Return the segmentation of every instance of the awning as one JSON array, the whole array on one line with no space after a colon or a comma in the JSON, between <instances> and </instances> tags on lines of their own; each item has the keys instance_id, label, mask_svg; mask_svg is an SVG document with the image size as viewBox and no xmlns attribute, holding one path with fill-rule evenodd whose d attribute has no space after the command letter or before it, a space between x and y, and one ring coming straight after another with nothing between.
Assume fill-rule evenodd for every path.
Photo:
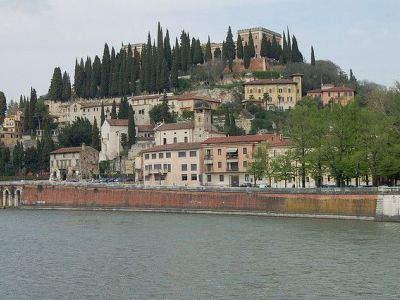
<instances>
[{"instance_id":1,"label":"awning","mask_svg":"<svg viewBox=\"0 0 400 300\"><path fill-rule=\"evenodd\" d=\"M225 151L228 153L234 153L238 151L238 149L236 148L229 148Z\"/></svg>"}]
</instances>

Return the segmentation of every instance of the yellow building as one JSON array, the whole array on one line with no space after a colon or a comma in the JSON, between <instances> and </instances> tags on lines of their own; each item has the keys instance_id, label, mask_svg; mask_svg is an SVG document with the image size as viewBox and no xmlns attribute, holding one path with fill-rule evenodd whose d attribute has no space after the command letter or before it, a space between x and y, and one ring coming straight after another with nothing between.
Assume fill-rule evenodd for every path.
<instances>
[{"instance_id":1,"label":"yellow building","mask_svg":"<svg viewBox=\"0 0 400 300\"><path fill-rule=\"evenodd\" d=\"M301 98L302 96L302 80L303 74L296 73L296 74L291 75L291 79L285 79L281 78L277 79L263 79L255 80L242 84L244 85L245 99L242 103L254 102L264 106L270 110L288 110L294 107Z\"/></svg>"}]
</instances>

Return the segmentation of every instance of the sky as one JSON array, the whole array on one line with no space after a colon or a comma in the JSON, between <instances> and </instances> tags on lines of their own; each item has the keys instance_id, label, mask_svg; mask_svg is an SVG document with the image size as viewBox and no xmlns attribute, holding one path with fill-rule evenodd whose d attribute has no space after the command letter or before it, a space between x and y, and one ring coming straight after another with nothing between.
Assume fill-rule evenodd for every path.
<instances>
[{"instance_id":1,"label":"sky","mask_svg":"<svg viewBox=\"0 0 400 300\"><path fill-rule=\"evenodd\" d=\"M73 77L75 59L88 56L102 55L105 42L119 50L121 44L145 42L149 31L155 36L158 21L164 30L169 29L172 42L182 29L205 43L208 36L216 43L225 39L228 26L232 27L235 40L237 29L261 26L280 33L288 27L298 40L299 46L306 60L310 61L310 47L314 46L316 59L328 59L336 63L347 73L352 69L357 79L371 81L390 87L400 78L400 19L398 15L400 8L400 0L260 0L256 1L240 0L110 0L0 0L0 90L6 94L7 100L18 99L20 95L29 95L30 87L34 87L40 95L47 93L53 71L56 66L66 71Z\"/></svg>"}]
</instances>

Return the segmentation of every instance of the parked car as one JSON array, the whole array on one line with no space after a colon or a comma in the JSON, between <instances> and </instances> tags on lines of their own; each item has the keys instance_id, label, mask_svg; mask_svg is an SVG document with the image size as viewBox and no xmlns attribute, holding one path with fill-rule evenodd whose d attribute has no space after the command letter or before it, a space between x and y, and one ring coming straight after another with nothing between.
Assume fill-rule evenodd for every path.
<instances>
[{"instance_id":1,"label":"parked car","mask_svg":"<svg viewBox=\"0 0 400 300\"><path fill-rule=\"evenodd\" d=\"M268 184L265 184L261 183L260 185L259 183L259 188L269 188L272 187Z\"/></svg>"},{"instance_id":2,"label":"parked car","mask_svg":"<svg viewBox=\"0 0 400 300\"><path fill-rule=\"evenodd\" d=\"M250 182L246 182L244 183L243 183L239 186L242 187L252 187L252 184Z\"/></svg>"}]
</instances>

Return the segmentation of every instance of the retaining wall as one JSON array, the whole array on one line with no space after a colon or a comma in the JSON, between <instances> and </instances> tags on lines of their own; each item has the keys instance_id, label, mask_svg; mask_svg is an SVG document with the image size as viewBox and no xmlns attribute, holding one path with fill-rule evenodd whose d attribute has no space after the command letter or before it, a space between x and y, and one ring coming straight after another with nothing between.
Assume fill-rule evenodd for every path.
<instances>
[{"instance_id":1,"label":"retaining wall","mask_svg":"<svg viewBox=\"0 0 400 300\"><path fill-rule=\"evenodd\" d=\"M78 185L24 184L23 205L30 207L60 207L83 208L116 208L121 209L190 211L197 212L203 211L222 212L236 212L290 216L304 216L364 219L375 220L377 205L377 192L336 190L322 192L317 190L284 190L234 189L215 190L211 189L152 189L116 186L110 187L91 185Z\"/></svg>"}]
</instances>

